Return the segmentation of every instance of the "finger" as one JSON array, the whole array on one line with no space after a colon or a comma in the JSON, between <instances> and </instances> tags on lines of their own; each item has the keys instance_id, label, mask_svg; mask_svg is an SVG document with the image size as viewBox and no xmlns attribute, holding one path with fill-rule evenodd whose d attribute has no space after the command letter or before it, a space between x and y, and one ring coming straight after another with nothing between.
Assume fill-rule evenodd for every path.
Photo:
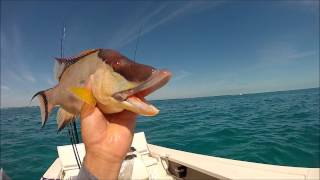
<instances>
[{"instance_id":1,"label":"finger","mask_svg":"<svg viewBox=\"0 0 320 180\"><path fill-rule=\"evenodd\" d=\"M137 114L134 113L130 111L125 111L127 110L123 111L122 112L108 115L105 115L105 116L109 121L111 123L120 125L126 127L127 127L132 133L135 127Z\"/></svg>"}]
</instances>

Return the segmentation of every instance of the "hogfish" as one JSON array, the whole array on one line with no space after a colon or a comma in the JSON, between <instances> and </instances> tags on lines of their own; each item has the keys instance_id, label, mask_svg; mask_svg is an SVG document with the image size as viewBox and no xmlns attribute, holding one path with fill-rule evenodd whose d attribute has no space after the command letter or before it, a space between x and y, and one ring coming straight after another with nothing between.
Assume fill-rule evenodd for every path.
<instances>
[{"instance_id":1,"label":"hogfish","mask_svg":"<svg viewBox=\"0 0 320 180\"><path fill-rule=\"evenodd\" d=\"M58 131L64 128L67 124L76 119L80 112L83 103L87 103L98 107L103 113L108 114L117 113L124 110L128 110L140 115L147 116L154 116L160 111L143 98L163 86L168 82L171 76L170 71L163 69L155 69L154 67L138 63L128 58L115 50L107 49L93 49L84 51L77 56L61 58L56 58L56 71L55 75L59 83L51 88L36 93L32 98L38 97L40 107L42 126L43 127L47 121L50 113L55 106L59 106L57 117ZM90 80L91 89L86 89L84 84Z\"/></svg>"}]
</instances>

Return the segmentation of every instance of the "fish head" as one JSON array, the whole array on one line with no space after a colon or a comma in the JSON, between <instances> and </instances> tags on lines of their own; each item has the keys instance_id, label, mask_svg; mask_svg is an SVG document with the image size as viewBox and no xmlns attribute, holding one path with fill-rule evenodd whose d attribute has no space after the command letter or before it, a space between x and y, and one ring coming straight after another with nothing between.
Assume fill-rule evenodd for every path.
<instances>
[{"instance_id":1,"label":"fish head","mask_svg":"<svg viewBox=\"0 0 320 180\"><path fill-rule=\"evenodd\" d=\"M112 96L121 102L130 96L135 95L142 97L144 97L148 95L166 84L170 80L171 76L171 72L165 69L157 69L151 66L143 64L138 63L130 59L116 51L107 49L101 50L100 51L98 56L104 60L112 69L123 77L128 81L139 85L131 89L122 91L121 92L117 92Z\"/></svg>"},{"instance_id":2,"label":"fish head","mask_svg":"<svg viewBox=\"0 0 320 180\"><path fill-rule=\"evenodd\" d=\"M106 59L105 58L105 62L111 66L113 70L123 76L128 81L140 83L148 79L156 69L153 67L146 65L138 63L120 54L115 55L117 56L113 55L113 56Z\"/></svg>"},{"instance_id":3,"label":"fish head","mask_svg":"<svg viewBox=\"0 0 320 180\"><path fill-rule=\"evenodd\" d=\"M118 52L113 50L100 50L98 55L105 63L111 67L113 71L120 75L124 79L132 84L135 84L135 86L112 93L111 97L115 99L115 100L131 107L131 109L139 114L144 115L154 115L158 113L158 111L155 107L150 104L148 104L144 98L150 94L163 86L170 80L171 76L171 72L165 69L157 69L151 66L139 63L124 56Z\"/></svg>"}]
</instances>

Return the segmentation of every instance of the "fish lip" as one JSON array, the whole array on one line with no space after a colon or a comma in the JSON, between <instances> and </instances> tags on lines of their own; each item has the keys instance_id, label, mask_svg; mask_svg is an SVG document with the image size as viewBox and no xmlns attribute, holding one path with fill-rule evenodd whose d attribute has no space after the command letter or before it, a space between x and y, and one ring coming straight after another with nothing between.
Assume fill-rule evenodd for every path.
<instances>
[{"instance_id":1,"label":"fish lip","mask_svg":"<svg viewBox=\"0 0 320 180\"><path fill-rule=\"evenodd\" d=\"M124 101L129 97L135 95L136 97L140 97L143 98L148 95L165 85L170 79L172 75L170 71L165 69L160 69L162 70L154 70L149 78L146 80L141 84L134 88L118 92L113 94L112 97L119 101Z\"/></svg>"}]
</instances>

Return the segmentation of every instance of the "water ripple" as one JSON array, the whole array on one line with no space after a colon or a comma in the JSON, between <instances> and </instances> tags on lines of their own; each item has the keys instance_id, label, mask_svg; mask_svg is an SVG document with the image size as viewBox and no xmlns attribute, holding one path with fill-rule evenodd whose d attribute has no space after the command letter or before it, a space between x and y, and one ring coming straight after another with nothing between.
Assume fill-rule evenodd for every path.
<instances>
[{"instance_id":1,"label":"water ripple","mask_svg":"<svg viewBox=\"0 0 320 180\"><path fill-rule=\"evenodd\" d=\"M227 96L172 100L152 101L160 110L160 114L155 117L139 117L137 124L136 131L145 131L148 142L159 145L192 152L234 159L271 164L308 167L319 167L320 141L319 102L319 89L309 89L307 90L281 92L236 96ZM55 110L53 114L49 119L45 129L40 130L40 116L38 108L17 108L1 109L1 165L13 179L38 179L57 156L56 145L70 144L66 131L56 134Z\"/></svg>"}]
</instances>

